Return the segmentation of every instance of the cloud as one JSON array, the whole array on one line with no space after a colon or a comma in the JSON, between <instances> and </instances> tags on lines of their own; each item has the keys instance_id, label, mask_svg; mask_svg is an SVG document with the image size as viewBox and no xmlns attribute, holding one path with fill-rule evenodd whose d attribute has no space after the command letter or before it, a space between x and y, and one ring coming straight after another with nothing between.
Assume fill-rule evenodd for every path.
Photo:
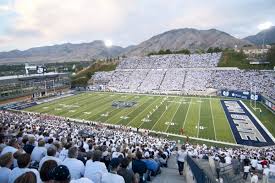
<instances>
[{"instance_id":1,"label":"cloud","mask_svg":"<svg viewBox=\"0 0 275 183\"><path fill-rule=\"evenodd\" d=\"M3 12L11 10L9 9L11 8L7 5L0 5L0 13Z\"/></svg>"},{"instance_id":2,"label":"cloud","mask_svg":"<svg viewBox=\"0 0 275 183\"><path fill-rule=\"evenodd\" d=\"M274 0L265 0L264 2L259 0L232 0L228 1L214 0L149 0L47 0L1 0L9 3L0 4L0 23L0 50L19 49L25 49L31 47L58 44L68 42L76 43L83 42L89 42L98 39L111 39L115 45L120 45L125 46L139 43L152 36L171 29L189 27L201 29L217 28L240 38L259 32L257 25L267 21L275 23L275 17L273 16L275 8ZM2 40L9 40L8 42Z\"/></svg>"},{"instance_id":3,"label":"cloud","mask_svg":"<svg viewBox=\"0 0 275 183\"><path fill-rule=\"evenodd\" d=\"M10 26L5 29L6 34L13 36L17 39L16 42L20 39L22 40L28 37L32 39L36 39L38 43L44 40L51 40L52 43L61 42L65 40L72 41L76 40L83 35L89 40L88 36L95 39L94 35L98 35L98 31L102 33L102 37L97 39L102 39L104 35L108 35L117 29L122 25L123 21L126 16L127 12L125 9L129 4L127 0L115 0L117 1L109 0L59 0L57 4L57 0L15 0L13 4L12 10L16 16L13 17L10 21Z\"/></svg>"}]
</instances>

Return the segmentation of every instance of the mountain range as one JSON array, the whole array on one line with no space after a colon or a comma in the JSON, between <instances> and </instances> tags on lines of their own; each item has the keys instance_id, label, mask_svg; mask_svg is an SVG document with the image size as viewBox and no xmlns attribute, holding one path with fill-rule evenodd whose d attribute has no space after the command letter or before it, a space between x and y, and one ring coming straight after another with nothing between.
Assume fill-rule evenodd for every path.
<instances>
[{"instance_id":1,"label":"mountain range","mask_svg":"<svg viewBox=\"0 0 275 183\"><path fill-rule=\"evenodd\" d=\"M262 31L255 35L249 36L243 39L246 40L254 44L258 45L262 45L263 43L266 44L275 44L275 26L273 26L268 29Z\"/></svg>"},{"instance_id":2,"label":"mountain range","mask_svg":"<svg viewBox=\"0 0 275 183\"><path fill-rule=\"evenodd\" d=\"M101 59L109 57L115 57L124 55L127 56L139 56L146 55L150 52L154 51L158 51L161 49L169 49L172 51L176 51L182 49L188 49L192 51L202 49L206 50L210 47L232 48L236 45L239 47L250 44L262 44L263 35L266 43L275 43L275 26L270 29L263 31L253 36L249 36L243 39L237 39L229 34L215 29L203 30L199 30L191 28L176 29L165 32L152 37L151 38L136 45L129 46L125 48L118 46L113 46L109 48L106 47L103 41L98 40L88 43L73 44L69 43L57 45L32 48L22 51L18 50L14 50L6 52L0 52L0 64L25 63L25 62L34 63L64 62L75 61L89 61L93 59Z\"/></svg>"}]
</instances>

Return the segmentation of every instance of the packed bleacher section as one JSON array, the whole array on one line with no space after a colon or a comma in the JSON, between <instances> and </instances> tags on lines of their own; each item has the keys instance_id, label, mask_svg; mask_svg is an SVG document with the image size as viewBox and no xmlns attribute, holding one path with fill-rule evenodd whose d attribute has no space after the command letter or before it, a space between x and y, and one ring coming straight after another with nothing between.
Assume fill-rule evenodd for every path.
<instances>
[{"instance_id":1,"label":"packed bleacher section","mask_svg":"<svg viewBox=\"0 0 275 183\"><path fill-rule=\"evenodd\" d=\"M258 92L266 95L274 99L275 97L275 72L273 71L247 71L243 70L225 71L224 71L217 70L212 72L211 78L214 78L208 81L208 83L210 88L225 89L244 91L249 91L252 87L252 91L256 90Z\"/></svg>"},{"instance_id":2,"label":"packed bleacher section","mask_svg":"<svg viewBox=\"0 0 275 183\"><path fill-rule=\"evenodd\" d=\"M157 55L145 57L135 57L127 59L122 60L120 64L118 65L117 69L159 69L180 68L195 68L193 67L201 68L217 67L218 63L221 56L221 53L209 53L205 54L195 54L189 55L177 54L161 55Z\"/></svg>"},{"instance_id":3,"label":"packed bleacher section","mask_svg":"<svg viewBox=\"0 0 275 183\"><path fill-rule=\"evenodd\" d=\"M60 181L64 178L81 182L79 179L86 178L95 183L107 182L130 182L141 182L154 176L160 173L160 167L167 167L167 160L175 146L175 142L161 138L150 136L146 132L140 133L129 128L118 126L108 126L92 123L86 124L69 121L64 118L46 115L23 113L17 113L5 111L0 111L0 183L7 183L5 182L13 183L19 177L27 172L31 172L35 175L37 182L45 182L51 180L56 180ZM119 175L112 176L114 172ZM59 165L65 165L60 167Z\"/></svg>"},{"instance_id":4,"label":"packed bleacher section","mask_svg":"<svg viewBox=\"0 0 275 183\"><path fill-rule=\"evenodd\" d=\"M244 91L250 91L252 86L255 91L254 85L256 87L256 91L273 99L275 98L275 76L274 71L248 71L235 68L219 68L217 65L221 57L221 53L215 53L211 54L174 55L167 55L143 57L139 57L127 58L121 61L114 72L110 73L104 72L100 72L92 77L92 78L98 85L102 79L110 81L101 84L106 85L109 90L114 91L128 92L147 93L175 93L187 95L208 95L215 90L218 91L222 89Z\"/></svg>"},{"instance_id":5,"label":"packed bleacher section","mask_svg":"<svg viewBox=\"0 0 275 183\"><path fill-rule=\"evenodd\" d=\"M172 156L177 158L179 173L182 176L187 155L194 158L208 160L216 177L221 178L220 172L224 169L230 167L236 175L240 175L245 179L261 179L266 180L275 175L275 149L271 147L267 148L250 149L240 148L225 148L209 147L205 145L192 145L187 142L179 148L175 146L175 142L166 140L162 138L150 136L145 133L139 133L128 128L117 126L106 126L99 124L92 123L88 124L69 121L63 118L45 115L13 112L4 111L0 111L0 183L7 183L19 182L19 180L30 178L36 182L45 182L52 181L97 183L126 182L145 182L151 179L156 175L161 173L161 169L167 167L167 160Z\"/></svg>"}]
</instances>

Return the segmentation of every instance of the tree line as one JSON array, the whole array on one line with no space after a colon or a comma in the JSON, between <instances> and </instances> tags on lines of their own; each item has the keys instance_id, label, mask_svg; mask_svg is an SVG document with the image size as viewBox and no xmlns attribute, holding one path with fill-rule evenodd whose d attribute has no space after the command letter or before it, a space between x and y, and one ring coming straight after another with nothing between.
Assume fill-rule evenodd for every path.
<instances>
[{"instance_id":1,"label":"tree line","mask_svg":"<svg viewBox=\"0 0 275 183\"><path fill-rule=\"evenodd\" d=\"M162 49L156 52L154 51L147 54L147 56L156 55L174 54L189 54L187 55L191 54L191 51L187 49L183 49L175 51L170 51L172 50L168 49L165 50ZM195 53L203 54L204 53L213 53L222 52L223 50L222 48L216 47L212 48L214 47L210 47L206 50L200 49L195 51Z\"/></svg>"}]
</instances>

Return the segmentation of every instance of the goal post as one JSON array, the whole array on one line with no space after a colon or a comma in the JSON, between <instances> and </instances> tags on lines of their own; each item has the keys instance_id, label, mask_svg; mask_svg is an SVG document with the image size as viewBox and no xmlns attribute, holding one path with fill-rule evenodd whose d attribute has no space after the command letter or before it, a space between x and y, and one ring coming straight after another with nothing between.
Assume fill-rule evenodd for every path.
<instances>
[{"instance_id":1,"label":"goal post","mask_svg":"<svg viewBox=\"0 0 275 183\"><path fill-rule=\"evenodd\" d=\"M257 89L256 85L253 86L251 82L250 85L251 83L250 92L250 107L255 111L259 110L260 114L262 112L261 108L257 108L257 102L258 98Z\"/></svg>"}]
</instances>

